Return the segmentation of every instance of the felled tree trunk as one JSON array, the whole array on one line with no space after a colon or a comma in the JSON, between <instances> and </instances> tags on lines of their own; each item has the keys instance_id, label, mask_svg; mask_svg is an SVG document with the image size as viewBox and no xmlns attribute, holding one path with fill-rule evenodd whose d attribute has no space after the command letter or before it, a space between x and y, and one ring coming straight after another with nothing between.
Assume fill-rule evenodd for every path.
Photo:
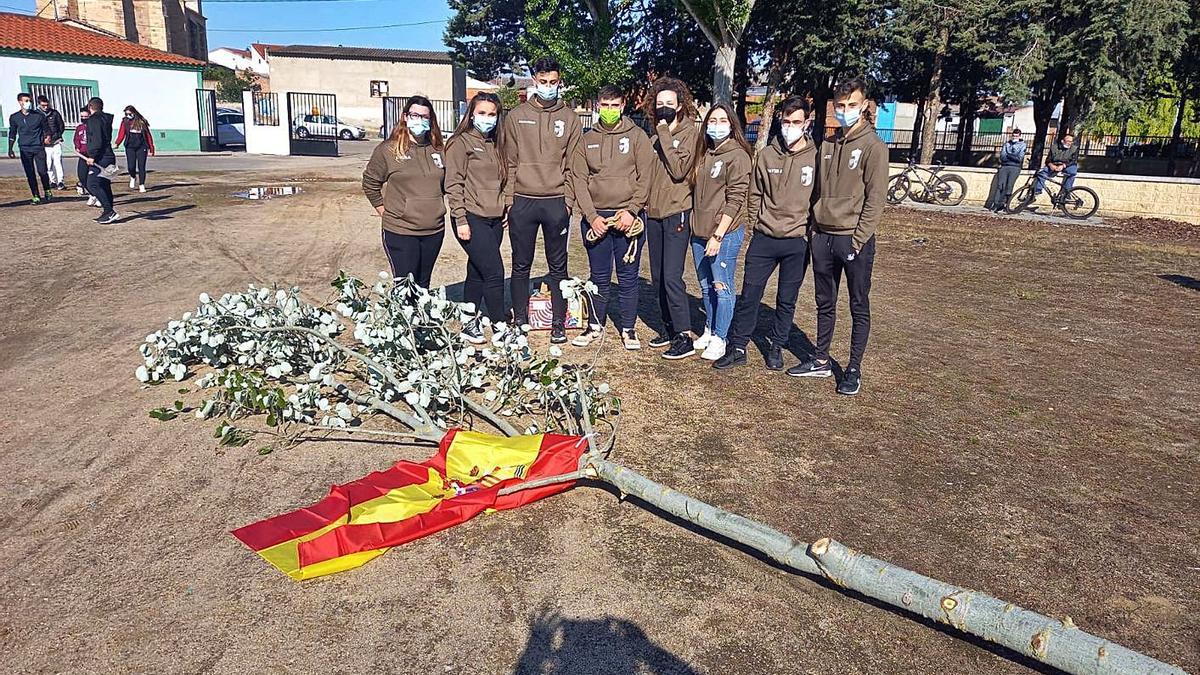
<instances>
[{"instance_id":1,"label":"felled tree trunk","mask_svg":"<svg viewBox=\"0 0 1200 675\"><path fill-rule=\"evenodd\" d=\"M948 584L862 554L825 537L810 545L767 526L677 492L626 467L595 455L585 458L584 475L596 478L675 516L758 551L785 566L815 576L821 576L838 585L1000 645L1070 673L1115 675L1132 673L1187 675L1180 669L1078 629L1068 617L1061 621L1005 602L976 591Z\"/></svg>"}]
</instances>

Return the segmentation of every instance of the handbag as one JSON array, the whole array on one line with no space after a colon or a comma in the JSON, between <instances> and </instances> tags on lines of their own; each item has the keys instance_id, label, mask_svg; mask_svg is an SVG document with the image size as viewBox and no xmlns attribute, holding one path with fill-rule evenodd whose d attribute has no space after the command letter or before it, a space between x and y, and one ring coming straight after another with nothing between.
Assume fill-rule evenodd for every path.
<instances>
[{"instance_id":1,"label":"handbag","mask_svg":"<svg viewBox=\"0 0 1200 675\"><path fill-rule=\"evenodd\" d=\"M534 330L550 330L553 325L553 313L551 292L547 284L542 283L538 291L530 297L528 308L528 317L530 328ZM567 315L564 326L569 329L582 328L587 322L587 310L580 297L567 300Z\"/></svg>"}]
</instances>

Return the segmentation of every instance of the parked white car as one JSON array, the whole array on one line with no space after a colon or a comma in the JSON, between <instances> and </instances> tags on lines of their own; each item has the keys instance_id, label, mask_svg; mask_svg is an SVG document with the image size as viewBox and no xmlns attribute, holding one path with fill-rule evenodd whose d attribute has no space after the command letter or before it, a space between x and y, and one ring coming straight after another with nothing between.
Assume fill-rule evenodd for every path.
<instances>
[{"instance_id":1,"label":"parked white car","mask_svg":"<svg viewBox=\"0 0 1200 675\"><path fill-rule=\"evenodd\" d=\"M293 120L293 127L296 138L306 138L310 136L324 137L328 138L335 136L343 140L360 140L366 138L366 132L363 128L346 124L330 115L301 114Z\"/></svg>"},{"instance_id":2,"label":"parked white car","mask_svg":"<svg viewBox=\"0 0 1200 675\"><path fill-rule=\"evenodd\" d=\"M241 111L233 109L218 109L216 113L216 122L217 142L219 146L236 145L245 145L244 122L244 116Z\"/></svg>"}]
</instances>

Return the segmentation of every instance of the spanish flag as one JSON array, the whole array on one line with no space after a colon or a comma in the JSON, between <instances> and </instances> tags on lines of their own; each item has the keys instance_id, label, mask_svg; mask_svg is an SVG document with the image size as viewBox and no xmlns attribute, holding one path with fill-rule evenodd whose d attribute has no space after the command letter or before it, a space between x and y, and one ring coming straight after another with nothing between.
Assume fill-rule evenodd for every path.
<instances>
[{"instance_id":1,"label":"spanish flag","mask_svg":"<svg viewBox=\"0 0 1200 675\"><path fill-rule=\"evenodd\" d=\"M524 481L574 472L587 445L582 437L547 434L507 438L453 429L443 437L437 453L421 464L402 460L390 468L349 483L331 488L329 496L316 504L239 528L231 533L282 572L299 581L358 567L394 547L464 522L484 511L513 508L569 489L574 482L558 483L500 496L501 489Z\"/></svg>"}]
</instances>

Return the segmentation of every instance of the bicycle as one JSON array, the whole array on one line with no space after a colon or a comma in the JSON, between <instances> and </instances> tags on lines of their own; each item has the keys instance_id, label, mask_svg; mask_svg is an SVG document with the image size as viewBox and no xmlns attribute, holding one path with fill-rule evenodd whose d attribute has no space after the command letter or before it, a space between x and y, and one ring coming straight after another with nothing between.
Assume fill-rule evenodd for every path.
<instances>
[{"instance_id":1,"label":"bicycle","mask_svg":"<svg viewBox=\"0 0 1200 675\"><path fill-rule=\"evenodd\" d=\"M1099 198L1095 191L1085 186L1074 186L1064 194L1062 190L1062 181L1049 176L1044 187L1054 207L1058 208L1066 218L1084 220L1095 214L1099 208ZM1024 185L1014 193L1005 207L1006 214L1017 214L1031 206L1035 200L1033 187L1036 177L1036 173L1029 176ZM1052 186L1058 186L1057 190Z\"/></svg>"},{"instance_id":2,"label":"bicycle","mask_svg":"<svg viewBox=\"0 0 1200 675\"><path fill-rule=\"evenodd\" d=\"M920 167L914 159L910 159L907 167L902 173L890 176L886 200L889 205L896 205L909 198L916 202L935 203L946 206L958 206L966 197L966 181L956 174L943 174L944 166ZM910 174L920 186L920 193L915 190ZM929 174L929 181L921 177L921 170Z\"/></svg>"}]
</instances>

